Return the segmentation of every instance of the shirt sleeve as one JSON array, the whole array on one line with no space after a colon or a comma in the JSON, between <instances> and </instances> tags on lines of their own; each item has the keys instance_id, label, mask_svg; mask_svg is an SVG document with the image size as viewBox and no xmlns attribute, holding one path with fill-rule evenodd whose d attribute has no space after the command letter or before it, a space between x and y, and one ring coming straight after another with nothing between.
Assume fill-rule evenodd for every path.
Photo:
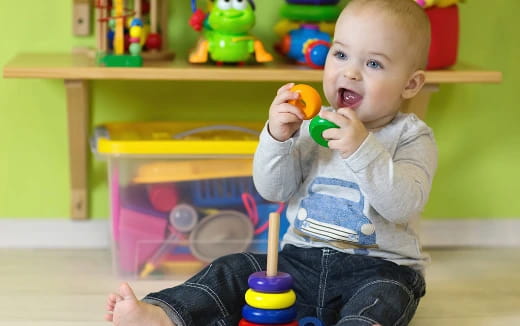
<instances>
[{"instance_id":1,"label":"shirt sleeve","mask_svg":"<svg viewBox=\"0 0 520 326\"><path fill-rule=\"evenodd\" d=\"M298 134L283 142L279 142L270 135L268 129L268 124L266 124L261 132L258 146L255 152L253 163L253 178L256 189L263 198L270 201L285 202L297 191L302 182L302 171L300 161L300 156L295 144Z\"/></svg>"},{"instance_id":2,"label":"shirt sleeve","mask_svg":"<svg viewBox=\"0 0 520 326\"><path fill-rule=\"evenodd\" d=\"M401 138L397 147L393 154L371 133L357 151L344 160L346 165L355 174L373 209L385 219L393 223L400 224L408 223L410 218L422 211L428 199L432 184L433 177L437 164L437 149L431 130L425 126L414 132L409 132Z\"/></svg>"}]
</instances>

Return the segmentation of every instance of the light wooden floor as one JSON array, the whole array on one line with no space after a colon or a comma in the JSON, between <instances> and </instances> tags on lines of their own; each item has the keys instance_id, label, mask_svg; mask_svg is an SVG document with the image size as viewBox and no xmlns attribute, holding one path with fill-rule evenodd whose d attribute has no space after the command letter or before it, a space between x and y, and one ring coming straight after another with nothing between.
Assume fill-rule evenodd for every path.
<instances>
[{"instance_id":1,"label":"light wooden floor","mask_svg":"<svg viewBox=\"0 0 520 326\"><path fill-rule=\"evenodd\" d=\"M102 320L105 304L106 294L116 288L121 281L112 275L109 250L17 250L0 249L0 326L8 326L89 326L110 325ZM509 248L507 249L458 249L428 250L433 260L427 272L428 292L421 304L413 323L414 326L452 325L467 326L520 325L520 248ZM139 296L171 285L172 281L131 281Z\"/></svg>"}]
</instances>

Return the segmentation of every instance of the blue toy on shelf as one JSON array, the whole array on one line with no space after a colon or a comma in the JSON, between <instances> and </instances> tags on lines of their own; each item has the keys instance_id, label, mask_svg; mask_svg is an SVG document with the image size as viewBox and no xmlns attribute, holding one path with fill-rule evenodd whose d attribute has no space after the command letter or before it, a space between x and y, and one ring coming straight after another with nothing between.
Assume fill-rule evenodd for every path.
<instances>
[{"instance_id":1,"label":"blue toy on shelf","mask_svg":"<svg viewBox=\"0 0 520 326\"><path fill-rule=\"evenodd\" d=\"M320 69L324 66L327 54L330 48L331 38L329 34L321 31L317 25L311 24L302 24L300 28L289 31L277 45L277 50L282 54L294 60L300 64L304 64L316 69Z\"/></svg>"},{"instance_id":2,"label":"blue toy on shelf","mask_svg":"<svg viewBox=\"0 0 520 326\"><path fill-rule=\"evenodd\" d=\"M286 0L279 10L282 19L275 24L274 31L278 36L280 41L275 45L276 50L284 56L295 61L299 64L303 64L315 69L321 69L325 66L326 57L330 48L330 44L335 25L335 21L340 14L342 9L338 4L340 0Z\"/></svg>"}]
</instances>

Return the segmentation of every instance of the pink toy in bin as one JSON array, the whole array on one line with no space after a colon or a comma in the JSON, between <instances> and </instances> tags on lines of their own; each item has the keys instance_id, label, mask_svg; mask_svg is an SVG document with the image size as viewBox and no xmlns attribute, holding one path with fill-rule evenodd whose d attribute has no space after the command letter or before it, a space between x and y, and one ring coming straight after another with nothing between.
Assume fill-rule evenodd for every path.
<instances>
[{"instance_id":1,"label":"pink toy in bin","mask_svg":"<svg viewBox=\"0 0 520 326\"><path fill-rule=\"evenodd\" d=\"M116 245L117 255L120 271L127 273L134 273L138 271L141 265L147 261L161 245L165 238L165 233L168 222L166 218L157 217L123 207L121 207L120 214L119 237L119 241Z\"/></svg>"}]
</instances>

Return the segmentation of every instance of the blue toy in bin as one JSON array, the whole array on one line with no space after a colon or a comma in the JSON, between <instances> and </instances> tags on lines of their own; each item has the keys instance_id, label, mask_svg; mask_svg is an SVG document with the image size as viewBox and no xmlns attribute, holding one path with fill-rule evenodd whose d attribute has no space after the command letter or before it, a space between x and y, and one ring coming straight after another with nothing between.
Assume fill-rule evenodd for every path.
<instances>
[{"instance_id":1,"label":"blue toy in bin","mask_svg":"<svg viewBox=\"0 0 520 326\"><path fill-rule=\"evenodd\" d=\"M249 200L245 199L244 202L249 215L253 222L255 230L254 235L249 251L256 253L266 253L267 251L268 230L269 214L273 212L280 212L280 236L283 236L289 227L289 223L286 217L286 210L284 204L265 202L257 205L251 202L249 197ZM256 205L256 215L254 208Z\"/></svg>"},{"instance_id":2,"label":"blue toy in bin","mask_svg":"<svg viewBox=\"0 0 520 326\"><path fill-rule=\"evenodd\" d=\"M226 178L208 179L192 181L191 185L192 187L192 202L196 207L213 208L225 208L241 206L243 202L241 195L245 193L252 194L256 202L264 201L257 192L253 183L252 177L234 177L232 178Z\"/></svg>"}]
</instances>

